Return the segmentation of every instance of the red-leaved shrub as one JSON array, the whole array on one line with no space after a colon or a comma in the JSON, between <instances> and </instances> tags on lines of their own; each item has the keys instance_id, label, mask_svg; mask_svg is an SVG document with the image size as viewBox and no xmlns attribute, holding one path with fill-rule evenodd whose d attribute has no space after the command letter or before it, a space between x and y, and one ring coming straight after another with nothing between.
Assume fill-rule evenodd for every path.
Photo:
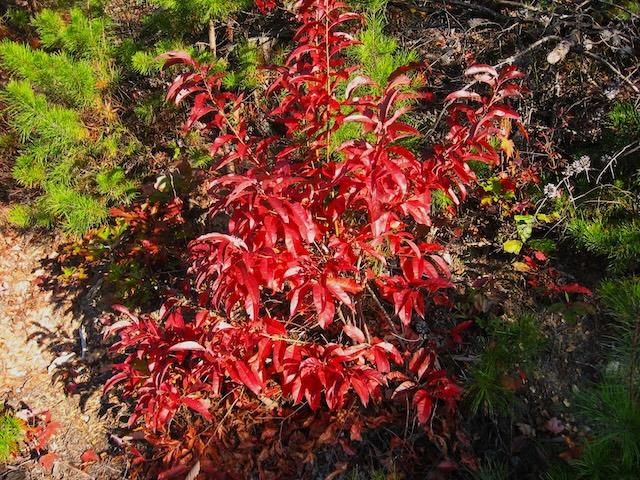
<instances>
[{"instance_id":1,"label":"red-leaved shrub","mask_svg":"<svg viewBox=\"0 0 640 480\"><path fill-rule=\"evenodd\" d=\"M199 414L185 430L251 412L266 417L261 430L253 424L250 437L260 444L269 421L293 411L318 420L320 411L342 412L340 428L351 429L351 439L359 439L362 425L355 402L379 416L385 405L411 403L418 421L426 426L440 405L450 412L462 391L439 364L437 344L413 330L414 321L429 318L428 305L447 305L451 276L440 245L425 238L431 222L431 193L439 189L458 206L475 177L468 164L471 159L498 165L501 156L491 144L492 138L505 141L518 115L505 104L505 98L519 95L521 89L514 81L522 76L513 66L499 72L487 65L472 66L466 73L485 87L483 95L466 88L447 96L449 129L445 142L424 153L410 146L419 133L408 121L411 107L432 95L413 89L413 66L397 70L380 89L345 60L345 50L357 42L349 31L363 20L337 0L299 0L294 9L299 24L294 47L283 66L276 68L267 96L276 106L265 114L278 133L263 138L251 124L257 116L255 103L222 88L222 74L178 51L165 54L166 66L182 64L189 70L176 78L167 95L177 104L190 98L192 104L186 126L212 132L211 154L215 160L208 188L211 199L210 216L227 219L227 228L202 235L188 246L198 307L184 300L168 302L159 316L136 316L121 309L128 317L109 327L107 335L120 335L113 349L126 355L108 386L118 383L136 401L132 424L142 416L151 438L171 451L164 459L175 464L195 449L199 469L207 451L215 450L214 441L160 440L171 438L176 413L182 407ZM335 139L347 123L359 123L361 134L337 146ZM263 454L259 448L249 462L263 473L265 459L278 451ZM217 460L206 467L219 473L231 467ZM216 428L208 432L224 444L225 433ZM453 333L459 342L461 327ZM291 408L306 402L304 410Z\"/></svg>"}]
</instances>

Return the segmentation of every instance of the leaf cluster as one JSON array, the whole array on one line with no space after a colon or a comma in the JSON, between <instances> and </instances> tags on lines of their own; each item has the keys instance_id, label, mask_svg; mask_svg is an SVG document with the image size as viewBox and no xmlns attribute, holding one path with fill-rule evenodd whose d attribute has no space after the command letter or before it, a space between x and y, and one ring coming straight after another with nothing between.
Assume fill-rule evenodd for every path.
<instances>
[{"instance_id":1,"label":"leaf cluster","mask_svg":"<svg viewBox=\"0 0 640 480\"><path fill-rule=\"evenodd\" d=\"M183 51L164 54L166 68L179 65L184 69L169 88L167 97L178 105L190 102L185 128L209 136L211 160L207 192L211 206L205 232L188 244L188 266L194 281L181 289L197 293L197 306L173 294L158 315L139 315L120 307L123 316L106 333L119 337L113 349L122 358L108 387L119 384L121 392L134 398L135 408L132 424L143 418L150 436L166 446L173 427L186 411L206 424L222 420L218 406L227 401L235 419L258 401L269 411L296 408L309 418L377 408L384 404L411 409L417 423L426 426L453 410L463 391L437 361L439 350L433 341L421 338L413 327L432 305L449 305L446 291L452 279L440 245L416 232L431 225L432 191L438 191L458 206L476 179L467 162L477 160L496 165L501 159L488 138L508 134L501 126L520 118L506 103L519 94L521 73L512 67L499 71L487 65L471 66L467 76L486 86L485 95L466 89L448 96L449 130L446 141L427 152L413 147L419 133L408 120L412 105L432 96L416 90L410 67L385 72L379 86L350 55L357 42L351 33L363 18L335 0L305 0L297 4L295 44L266 91L268 110L224 86L226 75L217 65L204 64ZM358 127L360 135L336 143L337 131L350 123ZM270 132L254 128L257 117L277 126ZM458 343L464 324L449 332ZM359 426L352 426L351 438L359 438Z\"/></svg>"},{"instance_id":2,"label":"leaf cluster","mask_svg":"<svg viewBox=\"0 0 640 480\"><path fill-rule=\"evenodd\" d=\"M194 20L202 24L207 22L211 19L220 20L244 8L247 8L253 3L249 0L153 0L153 3L161 7L170 11L174 15L178 16L183 20L187 19Z\"/></svg>"}]
</instances>

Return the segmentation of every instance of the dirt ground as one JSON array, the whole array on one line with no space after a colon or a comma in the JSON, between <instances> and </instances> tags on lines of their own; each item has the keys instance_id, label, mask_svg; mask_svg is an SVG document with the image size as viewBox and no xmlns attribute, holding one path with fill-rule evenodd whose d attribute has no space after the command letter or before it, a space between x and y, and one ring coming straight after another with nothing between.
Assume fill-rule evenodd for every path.
<instances>
[{"instance_id":1,"label":"dirt ground","mask_svg":"<svg viewBox=\"0 0 640 480\"><path fill-rule=\"evenodd\" d=\"M53 236L41 232L19 233L0 222L0 401L17 410L28 409L35 413L46 411L51 412L51 421L59 423L60 427L49 442L48 450L58 455L51 471L47 471L35 459L20 458L4 470L0 466L0 480L20 480L48 478L73 479L103 479L122 478L126 467L123 460L116 457L102 455L109 447L109 431L112 421L103 408L100 389L80 389L69 380L72 365L73 374L81 376L88 367L80 357L82 353L82 341L79 335L82 319L70 299L59 301L52 292L40 288L40 279L45 273L41 260L51 256L57 241ZM102 459L83 466L81 455L91 449ZM86 351L85 358L91 358L91 351Z\"/></svg>"}]
</instances>

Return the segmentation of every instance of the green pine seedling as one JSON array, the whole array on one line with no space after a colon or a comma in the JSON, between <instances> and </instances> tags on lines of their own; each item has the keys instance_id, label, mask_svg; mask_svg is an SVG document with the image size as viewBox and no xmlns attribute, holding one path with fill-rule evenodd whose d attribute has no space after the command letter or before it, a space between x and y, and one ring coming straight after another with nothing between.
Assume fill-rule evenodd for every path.
<instances>
[{"instance_id":1,"label":"green pine seedling","mask_svg":"<svg viewBox=\"0 0 640 480\"><path fill-rule=\"evenodd\" d=\"M20 419L9 413L5 412L0 414L0 462L4 463L10 460L10 458L18 452L21 443L24 437L24 423Z\"/></svg>"},{"instance_id":2,"label":"green pine seedling","mask_svg":"<svg viewBox=\"0 0 640 480\"><path fill-rule=\"evenodd\" d=\"M46 193L43 197L44 208L49 215L55 218L60 218L63 229L73 235L80 235L89 229L104 222L108 216L108 210L105 203L100 200L79 192L69 187L59 184L49 184L46 189Z\"/></svg>"},{"instance_id":3,"label":"green pine seedling","mask_svg":"<svg viewBox=\"0 0 640 480\"><path fill-rule=\"evenodd\" d=\"M207 23L210 19L217 20L224 19L230 15L244 8L250 7L252 3L251 0L154 0L151 2L176 14L181 14L183 19L186 18L197 19L202 26Z\"/></svg>"},{"instance_id":4,"label":"green pine seedling","mask_svg":"<svg viewBox=\"0 0 640 480\"><path fill-rule=\"evenodd\" d=\"M611 270L618 272L634 268L640 260L640 221L634 219L619 222L611 221L600 213L590 218L585 216L571 220L568 225L568 233L577 241L578 245L591 253L604 257L609 260Z\"/></svg>"},{"instance_id":5,"label":"green pine seedling","mask_svg":"<svg viewBox=\"0 0 640 480\"><path fill-rule=\"evenodd\" d=\"M508 414L514 398L513 392L504 387L501 383L501 379L503 372L495 358L495 353L489 349L483 352L479 364L473 367L470 373L469 380L465 393L470 405L471 411L475 414L481 411L491 416Z\"/></svg>"},{"instance_id":6,"label":"green pine seedling","mask_svg":"<svg viewBox=\"0 0 640 480\"><path fill-rule=\"evenodd\" d=\"M77 58L82 58L95 61L111 57L114 52L115 43L108 36L109 21L106 17L88 18L78 7L69 11L69 22L65 21L61 13L48 9L44 9L31 21L38 33L43 47L52 50L56 49L65 51Z\"/></svg>"},{"instance_id":7,"label":"green pine seedling","mask_svg":"<svg viewBox=\"0 0 640 480\"><path fill-rule=\"evenodd\" d=\"M371 3L366 14L366 28L359 34L360 45L354 46L351 53L363 68L363 73L379 85L385 85L390 75L398 68L417 61L419 57L416 51L402 49L394 38L384 33L386 22L384 16L384 8L386 8L386 1L377 1Z\"/></svg>"},{"instance_id":8,"label":"green pine seedling","mask_svg":"<svg viewBox=\"0 0 640 480\"><path fill-rule=\"evenodd\" d=\"M543 344L535 319L529 315L519 315L514 320L497 318L489 321L485 327L488 334L487 343L478 363L470 371L466 396L474 413L483 411L490 415L503 414L508 413L515 397L514 392L505 385L506 375L512 375L517 367L526 371L541 349Z\"/></svg>"},{"instance_id":9,"label":"green pine seedling","mask_svg":"<svg viewBox=\"0 0 640 480\"><path fill-rule=\"evenodd\" d=\"M49 98L67 105L83 108L94 104L97 98L96 80L91 66L88 61L72 59L67 53L49 53L39 50L34 50L25 45L9 41L2 41L0 45L0 64L14 75L28 81L35 87Z\"/></svg>"},{"instance_id":10,"label":"green pine seedling","mask_svg":"<svg viewBox=\"0 0 640 480\"><path fill-rule=\"evenodd\" d=\"M508 480L509 476L509 470L508 465L502 462L497 461L493 460L489 460L482 462L478 471L474 475L474 480Z\"/></svg>"},{"instance_id":11,"label":"green pine seedling","mask_svg":"<svg viewBox=\"0 0 640 480\"><path fill-rule=\"evenodd\" d=\"M582 456L574 462L582 479L633 479L640 470L640 405L637 400L631 396L629 390L619 378L606 378L602 383L581 393L577 401L580 413L592 427L593 435L588 443Z\"/></svg>"},{"instance_id":12,"label":"green pine seedling","mask_svg":"<svg viewBox=\"0 0 640 480\"><path fill-rule=\"evenodd\" d=\"M29 81L22 80L11 80L0 94L0 98L5 104L10 123L18 132L23 142L33 138L40 138L61 149L65 149L76 143L81 142L88 137L88 132L81 122L78 113L70 109L49 103L45 96L36 93Z\"/></svg>"},{"instance_id":13,"label":"green pine seedling","mask_svg":"<svg viewBox=\"0 0 640 480\"><path fill-rule=\"evenodd\" d=\"M131 202L135 196L136 192L136 182L127 178L123 168L117 167L112 169L100 171L96 176L97 191L111 200L126 204Z\"/></svg>"},{"instance_id":14,"label":"green pine seedling","mask_svg":"<svg viewBox=\"0 0 640 480\"><path fill-rule=\"evenodd\" d=\"M611 358L610 365L615 366L616 373L625 381L631 395L639 399L638 385L640 378L640 278L631 278L604 281L599 288L598 293L605 307L611 315L614 321L611 339Z\"/></svg>"},{"instance_id":15,"label":"green pine seedling","mask_svg":"<svg viewBox=\"0 0 640 480\"><path fill-rule=\"evenodd\" d=\"M7 220L14 225L21 228L26 228L31 226L33 220L32 215L32 211L29 206L20 204L21 205L15 205L10 208L7 213Z\"/></svg>"}]
</instances>

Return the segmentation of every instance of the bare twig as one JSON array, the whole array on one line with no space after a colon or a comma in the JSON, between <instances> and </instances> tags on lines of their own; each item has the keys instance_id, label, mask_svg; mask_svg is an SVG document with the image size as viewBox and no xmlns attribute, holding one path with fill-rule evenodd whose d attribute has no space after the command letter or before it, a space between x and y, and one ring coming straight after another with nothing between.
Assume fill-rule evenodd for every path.
<instances>
[{"instance_id":1,"label":"bare twig","mask_svg":"<svg viewBox=\"0 0 640 480\"><path fill-rule=\"evenodd\" d=\"M640 90L636 84L626 76L616 67L604 58L598 55L586 50L582 51L582 53L587 56L591 58L600 62L605 65L613 72L617 75L635 91L635 92L640 94Z\"/></svg>"},{"instance_id":2,"label":"bare twig","mask_svg":"<svg viewBox=\"0 0 640 480\"><path fill-rule=\"evenodd\" d=\"M218 57L217 56L217 44L215 28L215 23L212 17L209 20L209 28L208 32L209 46L210 49L214 58Z\"/></svg>"},{"instance_id":3,"label":"bare twig","mask_svg":"<svg viewBox=\"0 0 640 480\"><path fill-rule=\"evenodd\" d=\"M536 12L543 12L546 11L542 9L534 6L521 3L516 1L508 0L494 0L497 4L514 7L518 8L522 8L528 10Z\"/></svg>"},{"instance_id":4,"label":"bare twig","mask_svg":"<svg viewBox=\"0 0 640 480\"><path fill-rule=\"evenodd\" d=\"M627 145L611 157L609 161L602 170L596 179L596 183L599 184L602 177L607 171L611 171L612 179L614 175L613 170L613 166L619 158L623 158L639 150L640 150L640 142L632 143Z\"/></svg>"},{"instance_id":5,"label":"bare twig","mask_svg":"<svg viewBox=\"0 0 640 480\"><path fill-rule=\"evenodd\" d=\"M515 60L533 50L539 46L543 44L553 40L557 41L561 41L562 39L555 35L548 35L538 40L525 49L521 51L516 53L494 65L495 67L499 67L508 64L513 63Z\"/></svg>"}]
</instances>

